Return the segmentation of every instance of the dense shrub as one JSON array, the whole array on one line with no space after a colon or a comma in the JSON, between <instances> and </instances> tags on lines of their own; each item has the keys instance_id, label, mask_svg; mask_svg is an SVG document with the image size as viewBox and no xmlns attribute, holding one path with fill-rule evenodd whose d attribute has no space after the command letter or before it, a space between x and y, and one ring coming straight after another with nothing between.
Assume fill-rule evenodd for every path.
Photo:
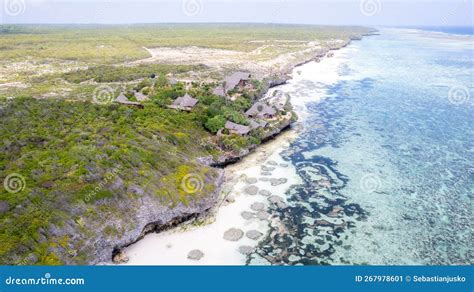
<instances>
[{"instance_id":1,"label":"dense shrub","mask_svg":"<svg viewBox=\"0 0 474 292\"><path fill-rule=\"evenodd\" d=\"M210 132L215 134L216 133L222 128L223 128L226 122L226 118L221 115L217 115L212 118L208 119L205 123L205 126Z\"/></svg>"},{"instance_id":2,"label":"dense shrub","mask_svg":"<svg viewBox=\"0 0 474 292\"><path fill-rule=\"evenodd\" d=\"M70 82L74 83L78 83L92 79L97 82L122 82L135 80L148 77L153 73L158 73L162 75L169 73L178 73L187 72L193 70L198 70L197 66L183 65L151 64L142 64L138 66L122 66L104 65L92 67L85 69L73 71L62 74L61 77Z\"/></svg>"},{"instance_id":3,"label":"dense shrub","mask_svg":"<svg viewBox=\"0 0 474 292\"><path fill-rule=\"evenodd\" d=\"M16 193L10 193L0 188L0 201L9 206L9 210L0 213L0 264L10 264L34 254L35 261L27 264L61 264L69 252L78 256L70 259L76 263L83 263L83 244L67 238L59 238L48 233L51 227L73 226L79 237L91 237L95 231L90 222L100 222L104 217L113 221L124 214L118 211L120 201L125 207L134 198L127 190L127 186L135 185L146 190L159 190L155 195L175 203L186 203L190 200L180 188L182 176L187 170L207 176L206 167L192 164L195 158L215 154L216 148L202 146L212 137L195 120L192 114L161 108L149 103L142 110L117 104L101 105L88 102L71 102L48 99L41 100L24 98L16 98L2 109L0 165L0 179L12 173L18 173L26 180L24 189ZM211 184L204 183L203 192L209 192ZM126 231L106 230L106 235ZM78 230L85 225L91 229ZM116 174L109 179L111 172Z\"/></svg>"}]
</instances>

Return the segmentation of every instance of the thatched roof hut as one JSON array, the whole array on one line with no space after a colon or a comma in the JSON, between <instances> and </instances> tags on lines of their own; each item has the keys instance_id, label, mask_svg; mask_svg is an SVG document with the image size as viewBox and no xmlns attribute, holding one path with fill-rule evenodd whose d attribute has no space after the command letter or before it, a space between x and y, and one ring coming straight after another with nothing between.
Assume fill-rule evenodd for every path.
<instances>
[{"instance_id":1,"label":"thatched roof hut","mask_svg":"<svg viewBox=\"0 0 474 292\"><path fill-rule=\"evenodd\" d=\"M118 94L120 95L113 101L124 105L130 106L134 106L140 108L144 108L144 107L141 103L137 102L130 101L123 93Z\"/></svg>"},{"instance_id":2,"label":"thatched roof hut","mask_svg":"<svg viewBox=\"0 0 474 292\"><path fill-rule=\"evenodd\" d=\"M188 94L184 94L186 95L179 97L174 101L172 105L168 106L170 108L183 110L187 111L191 111L193 107L197 104L198 101L199 100L192 97Z\"/></svg>"},{"instance_id":3,"label":"thatched roof hut","mask_svg":"<svg viewBox=\"0 0 474 292\"><path fill-rule=\"evenodd\" d=\"M227 89L228 90L232 90L238 85L249 80L251 76L251 74L247 72L236 72L229 76L228 76L224 79Z\"/></svg>"},{"instance_id":4,"label":"thatched roof hut","mask_svg":"<svg viewBox=\"0 0 474 292\"><path fill-rule=\"evenodd\" d=\"M134 92L134 94L135 98L139 101L144 101L148 100L148 96L147 96L142 93L138 91Z\"/></svg>"},{"instance_id":5,"label":"thatched roof hut","mask_svg":"<svg viewBox=\"0 0 474 292\"><path fill-rule=\"evenodd\" d=\"M267 126L267 122L258 120L250 119L250 125L249 125L252 130L254 129L261 128L265 128Z\"/></svg>"},{"instance_id":6,"label":"thatched roof hut","mask_svg":"<svg viewBox=\"0 0 474 292\"><path fill-rule=\"evenodd\" d=\"M257 118L271 118L275 116L276 114L276 110L268 105L262 102L256 102L250 109L245 112L246 117Z\"/></svg>"},{"instance_id":7,"label":"thatched roof hut","mask_svg":"<svg viewBox=\"0 0 474 292\"><path fill-rule=\"evenodd\" d=\"M247 135L251 130L249 126L242 125L227 121L225 124L225 129L227 129L230 133L234 133L240 135Z\"/></svg>"},{"instance_id":8,"label":"thatched roof hut","mask_svg":"<svg viewBox=\"0 0 474 292\"><path fill-rule=\"evenodd\" d=\"M235 72L229 76L225 77L223 81L223 85L218 86L214 89L213 94L225 97L228 91L234 90L236 86L245 86L250 79L251 78L251 74L247 72Z\"/></svg>"}]
</instances>

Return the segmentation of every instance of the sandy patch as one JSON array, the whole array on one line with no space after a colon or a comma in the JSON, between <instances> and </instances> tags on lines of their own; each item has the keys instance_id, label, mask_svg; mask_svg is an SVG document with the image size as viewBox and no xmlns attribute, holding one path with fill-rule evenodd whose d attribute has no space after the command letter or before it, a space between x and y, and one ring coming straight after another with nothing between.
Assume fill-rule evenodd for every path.
<instances>
[{"instance_id":1,"label":"sandy patch","mask_svg":"<svg viewBox=\"0 0 474 292\"><path fill-rule=\"evenodd\" d=\"M311 59L322 50L322 46L317 42L294 42L281 40L280 42L273 42L262 41L262 45L250 52L244 52L232 50L214 49L193 46L185 47L170 47L144 48L150 53L151 57L133 62L132 64L151 63L193 64L203 64L213 69L242 70L249 71L259 76L288 72L296 64Z\"/></svg>"}]
</instances>

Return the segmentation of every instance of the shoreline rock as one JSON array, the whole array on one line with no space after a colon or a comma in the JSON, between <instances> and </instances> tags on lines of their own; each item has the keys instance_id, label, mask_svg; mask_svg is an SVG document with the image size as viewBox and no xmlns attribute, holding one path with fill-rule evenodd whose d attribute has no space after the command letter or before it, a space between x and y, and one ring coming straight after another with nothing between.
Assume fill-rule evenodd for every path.
<instances>
[{"instance_id":1,"label":"shoreline rock","mask_svg":"<svg viewBox=\"0 0 474 292\"><path fill-rule=\"evenodd\" d=\"M204 253L200 250L196 249L195 250L191 250L188 254L187 258L191 260L195 260L197 261L204 257Z\"/></svg>"},{"instance_id":2,"label":"shoreline rock","mask_svg":"<svg viewBox=\"0 0 474 292\"><path fill-rule=\"evenodd\" d=\"M146 235L150 233L157 233L171 229L180 225L204 218L214 213L214 208L217 208L224 179L224 171L219 169L219 174L214 182L216 189L207 196L191 202L187 205L180 204L174 207L161 205L151 198L147 197L142 198L140 208L134 218L137 222L133 224L138 227L129 232L124 236L111 241L111 239L101 238L94 244L96 248L93 259L88 262L89 265L94 265L103 262L107 262L122 263L122 256L115 258L119 255L124 255L123 249L139 241Z\"/></svg>"},{"instance_id":3,"label":"shoreline rock","mask_svg":"<svg viewBox=\"0 0 474 292\"><path fill-rule=\"evenodd\" d=\"M242 230L235 228L231 228L225 232L223 236L224 239L230 241L236 241L240 240L243 236L244 234Z\"/></svg>"}]
</instances>

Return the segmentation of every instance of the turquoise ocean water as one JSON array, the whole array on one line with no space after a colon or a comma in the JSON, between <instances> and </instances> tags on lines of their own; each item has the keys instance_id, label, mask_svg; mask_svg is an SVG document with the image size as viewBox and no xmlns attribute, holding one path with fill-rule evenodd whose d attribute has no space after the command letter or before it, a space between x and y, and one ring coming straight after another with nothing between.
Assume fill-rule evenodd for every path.
<instances>
[{"instance_id":1,"label":"turquoise ocean water","mask_svg":"<svg viewBox=\"0 0 474 292\"><path fill-rule=\"evenodd\" d=\"M308 104L309 117L304 121L304 130L283 156L295 166L304 183L293 186L287 191L290 199L287 207L272 209L273 215L279 219L284 227L274 227L269 236L260 243L256 253L279 264L422 264L434 265L457 264L474 264L473 230L474 164L474 37L395 29L382 29L380 36L371 36L350 45L347 61L342 63L337 71L342 80L325 88L327 94L322 101ZM313 80L300 84L301 91L311 94L312 87L325 86L318 83L318 75Z\"/></svg>"}]
</instances>

